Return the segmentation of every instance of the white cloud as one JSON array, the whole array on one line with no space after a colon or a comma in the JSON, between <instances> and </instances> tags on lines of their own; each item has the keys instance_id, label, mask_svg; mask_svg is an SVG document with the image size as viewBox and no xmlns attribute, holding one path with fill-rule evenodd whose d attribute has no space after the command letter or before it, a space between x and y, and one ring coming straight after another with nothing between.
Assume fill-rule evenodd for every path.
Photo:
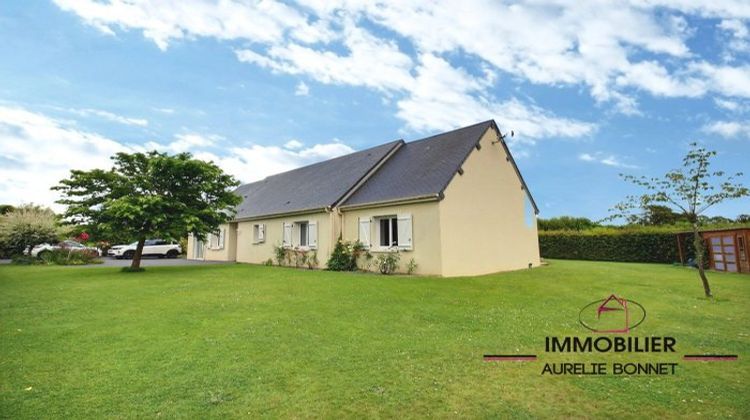
<instances>
[{"instance_id":1,"label":"white cloud","mask_svg":"<svg viewBox=\"0 0 750 420\"><path fill-rule=\"evenodd\" d=\"M583 153L579 155L579 160L588 162L599 163L604 165L613 167L634 169L639 167L636 165L629 164L622 162L621 158L616 156L612 154L608 154L601 152L596 152L592 154L588 153Z\"/></svg>"},{"instance_id":2,"label":"white cloud","mask_svg":"<svg viewBox=\"0 0 750 420\"><path fill-rule=\"evenodd\" d=\"M714 101L717 106L723 109L733 112L740 112L747 108L742 103L735 101L719 98L715 98Z\"/></svg>"},{"instance_id":3,"label":"white cloud","mask_svg":"<svg viewBox=\"0 0 750 420\"><path fill-rule=\"evenodd\" d=\"M107 168L111 166L110 156L120 151L132 151L129 147L98 134L79 130L55 119L17 107L7 106L0 106L0 147L3 151L0 168L0 202L12 204L31 202L52 206L59 211L61 207L52 203L57 199L57 193L49 189L69 174L70 169L76 168L86 170L97 168Z\"/></svg>"},{"instance_id":4,"label":"white cloud","mask_svg":"<svg viewBox=\"0 0 750 420\"><path fill-rule=\"evenodd\" d=\"M304 144L297 140L292 139L283 145L287 149L294 150L302 148Z\"/></svg>"},{"instance_id":5,"label":"white cloud","mask_svg":"<svg viewBox=\"0 0 750 420\"><path fill-rule=\"evenodd\" d=\"M166 50L172 41L194 37L212 37L223 40L243 39L261 42L272 42L281 39L287 31L297 31L299 37L311 42L325 38L326 31L314 25L308 25L304 16L296 9L279 2L265 1L252 4L234 1L209 2L197 0L173 1L149 1L111 0L105 3L92 0L53 0L61 9L76 13L87 23L108 34L114 34L113 28L141 30L146 38L151 39L161 50Z\"/></svg>"},{"instance_id":6,"label":"white cloud","mask_svg":"<svg viewBox=\"0 0 750 420\"><path fill-rule=\"evenodd\" d=\"M549 137L579 137L592 134L597 127L593 124L557 117L537 106L525 104L515 98L504 101L495 100L485 93L486 89L493 81L470 76L465 70L455 68L443 59L432 55L422 55L420 59L420 65L416 70L417 74L408 96L397 102L398 116L406 122L409 128L419 131L436 130L446 130L484 120L495 118L500 126L508 130L512 129L519 135L510 140L531 143L535 139Z\"/></svg>"},{"instance_id":7,"label":"white cloud","mask_svg":"<svg viewBox=\"0 0 750 420\"><path fill-rule=\"evenodd\" d=\"M164 151L174 153L179 153L188 152L192 153L203 148L215 145L219 141L223 139L221 136L213 135L205 135L194 133L184 133L175 135L175 139L166 145L155 142L147 142L142 149L144 151L153 150Z\"/></svg>"},{"instance_id":8,"label":"white cloud","mask_svg":"<svg viewBox=\"0 0 750 420\"><path fill-rule=\"evenodd\" d=\"M715 134L726 138L745 137L750 138L750 123L746 122L728 121L716 121L706 125L701 129L708 134Z\"/></svg>"},{"instance_id":9,"label":"white cloud","mask_svg":"<svg viewBox=\"0 0 750 420\"><path fill-rule=\"evenodd\" d=\"M301 81L296 85L295 90L295 95L298 96L308 96L310 91L308 85Z\"/></svg>"},{"instance_id":10,"label":"white cloud","mask_svg":"<svg viewBox=\"0 0 750 420\"><path fill-rule=\"evenodd\" d=\"M618 3L562 0L533 0L509 3L489 0L431 3L415 0L392 2L363 2L355 0L304 0L294 3L224 1L212 4L197 0L175 2L111 0L103 4L92 0L54 0L63 9L77 14L88 24L113 34L116 29L138 30L164 50L176 40L204 37L242 41L235 52L238 59L279 73L307 76L322 83L363 87L381 92L384 101L397 104L397 112L410 128L441 129L448 118L429 113L439 111L459 119L470 113L448 109L447 104L459 104L501 120L507 117L493 112L506 110L508 104L485 93L505 75L538 85L584 87L594 100L630 116L639 114L637 97L639 91L663 97L702 97L713 92L725 96L750 98L750 66L711 62L690 49L688 41L698 29L691 27L692 17L719 18L718 28L730 35L735 51L749 38L745 20L750 19L750 4L743 0L624 0ZM467 72L452 66L445 57L467 56L474 67ZM527 131L542 136L556 136L559 131L536 127ZM452 79L466 81L469 87L440 83ZM439 90L442 95L423 91L427 85ZM449 68L439 68L437 61L442 59ZM425 102L426 97L440 100L438 104ZM416 105L430 105L423 112ZM523 121L529 126L539 119ZM386 28L383 34L373 28ZM588 123L572 121L582 127Z\"/></svg>"},{"instance_id":11,"label":"white cloud","mask_svg":"<svg viewBox=\"0 0 750 420\"><path fill-rule=\"evenodd\" d=\"M747 26L742 20L736 19L723 19L718 26L722 30L729 34L729 38L725 43L727 51L725 51L724 56L729 61L735 59L735 53L746 53L750 52L750 31Z\"/></svg>"},{"instance_id":12,"label":"white cloud","mask_svg":"<svg viewBox=\"0 0 750 420\"><path fill-rule=\"evenodd\" d=\"M148 119L126 117L107 111L87 108L85 109L68 108L67 111L76 115L85 117L96 116L111 121L126 125L131 125L144 127L148 125Z\"/></svg>"},{"instance_id":13,"label":"white cloud","mask_svg":"<svg viewBox=\"0 0 750 420\"><path fill-rule=\"evenodd\" d=\"M227 155L221 156L208 152L199 152L194 155L198 158L209 161L213 161L223 169L243 182L253 182L264 178L270 175L290 170L302 166L344 155L354 152L352 148L342 143L335 141L331 143L317 144L308 148L301 148L297 150L291 150L276 146L253 145L248 147L232 147Z\"/></svg>"},{"instance_id":14,"label":"white cloud","mask_svg":"<svg viewBox=\"0 0 750 420\"><path fill-rule=\"evenodd\" d=\"M279 172L350 153L355 150L336 139L309 147L296 140L288 141L285 147L253 145L248 147L230 147L221 154L213 153L209 149L217 150L224 140L221 136L190 133L178 134L168 145L151 142L141 145L131 145L122 143L99 134L78 129L75 123L60 120L16 106L0 104L0 148L3 152L0 156L0 203L15 204L32 202L50 206L61 212L62 207L53 203L58 199L58 193L49 189L70 174L71 169L89 170L96 168L108 169L112 166L110 157L118 152L143 152L154 149L171 153L190 152L200 159L211 160L243 182L251 182ZM288 150L289 145L295 150Z\"/></svg>"}]
</instances>

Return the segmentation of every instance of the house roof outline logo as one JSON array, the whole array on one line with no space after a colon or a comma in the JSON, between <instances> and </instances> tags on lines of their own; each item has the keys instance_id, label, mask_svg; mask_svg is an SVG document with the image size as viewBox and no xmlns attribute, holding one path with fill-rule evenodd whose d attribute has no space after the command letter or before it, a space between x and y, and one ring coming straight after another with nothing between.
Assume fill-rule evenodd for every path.
<instances>
[{"instance_id":1,"label":"house roof outline logo","mask_svg":"<svg viewBox=\"0 0 750 420\"><path fill-rule=\"evenodd\" d=\"M584 306L579 313L579 323L587 329L595 333L608 334L628 334L630 331L638 326L645 320L646 314L645 308L637 302L616 295L612 293L605 299L598 300L590 303ZM594 316L590 312L595 310L595 318L587 321L584 318L588 315L589 317Z\"/></svg>"}]
</instances>

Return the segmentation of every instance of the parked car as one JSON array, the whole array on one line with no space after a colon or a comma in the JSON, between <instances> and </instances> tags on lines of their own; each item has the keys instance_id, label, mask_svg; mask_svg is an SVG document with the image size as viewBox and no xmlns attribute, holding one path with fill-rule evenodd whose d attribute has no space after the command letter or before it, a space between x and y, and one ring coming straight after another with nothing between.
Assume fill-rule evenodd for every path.
<instances>
[{"instance_id":1,"label":"parked car","mask_svg":"<svg viewBox=\"0 0 750 420\"><path fill-rule=\"evenodd\" d=\"M159 239L149 239L145 241L143 249L143 256L157 256L161 258L176 258L181 254L182 250L178 243ZM135 254L137 246L137 242L125 245L117 245L113 246L109 249L107 254L117 259L132 259Z\"/></svg>"},{"instance_id":2,"label":"parked car","mask_svg":"<svg viewBox=\"0 0 750 420\"><path fill-rule=\"evenodd\" d=\"M88 247L76 241L72 240L66 240L56 244L51 244L47 243L38 245L31 249L30 256L42 258L46 252L58 249L69 249L75 251L83 251L87 250L89 251L96 252L97 255L101 256L101 252L98 248L92 247Z\"/></svg>"}]
</instances>

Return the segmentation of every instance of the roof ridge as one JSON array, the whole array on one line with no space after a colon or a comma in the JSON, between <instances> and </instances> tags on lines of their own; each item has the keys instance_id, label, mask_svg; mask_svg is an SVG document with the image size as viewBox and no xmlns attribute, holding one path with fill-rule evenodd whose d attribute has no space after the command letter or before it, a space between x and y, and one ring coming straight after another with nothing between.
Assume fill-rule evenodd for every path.
<instances>
[{"instance_id":1,"label":"roof ridge","mask_svg":"<svg viewBox=\"0 0 750 420\"><path fill-rule=\"evenodd\" d=\"M267 176L259 180L241 185L240 187L257 183L267 180L271 178L292 173L298 171L309 168L321 165L357 154L366 152L371 150L389 145L394 145L399 142L404 142L403 138L380 144L361 150L357 150L353 152L347 154L324 160L316 162L303 166L291 169L286 171L273 174Z\"/></svg>"},{"instance_id":2,"label":"roof ridge","mask_svg":"<svg viewBox=\"0 0 750 420\"><path fill-rule=\"evenodd\" d=\"M449 131L443 132L436 134L423 138L407 142L407 144L411 144L429 140L433 139L436 137L453 134L455 132L469 129L486 124L490 124L495 123L493 119L488 120L477 123L467 126L457 128Z\"/></svg>"}]
</instances>

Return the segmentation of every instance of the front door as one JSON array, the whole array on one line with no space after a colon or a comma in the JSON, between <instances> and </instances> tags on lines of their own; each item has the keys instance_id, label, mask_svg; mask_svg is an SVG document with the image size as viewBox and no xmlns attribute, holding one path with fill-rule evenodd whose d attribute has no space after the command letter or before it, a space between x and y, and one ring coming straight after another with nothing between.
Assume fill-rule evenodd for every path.
<instances>
[{"instance_id":1,"label":"front door","mask_svg":"<svg viewBox=\"0 0 750 420\"><path fill-rule=\"evenodd\" d=\"M204 257L204 246L203 241L197 240L195 241L194 250L194 259L202 260Z\"/></svg>"},{"instance_id":2,"label":"front door","mask_svg":"<svg viewBox=\"0 0 750 420\"><path fill-rule=\"evenodd\" d=\"M734 235L723 235L719 236L710 237L712 261L714 268L719 271L737 272L737 254L734 239Z\"/></svg>"}]
</instances>

